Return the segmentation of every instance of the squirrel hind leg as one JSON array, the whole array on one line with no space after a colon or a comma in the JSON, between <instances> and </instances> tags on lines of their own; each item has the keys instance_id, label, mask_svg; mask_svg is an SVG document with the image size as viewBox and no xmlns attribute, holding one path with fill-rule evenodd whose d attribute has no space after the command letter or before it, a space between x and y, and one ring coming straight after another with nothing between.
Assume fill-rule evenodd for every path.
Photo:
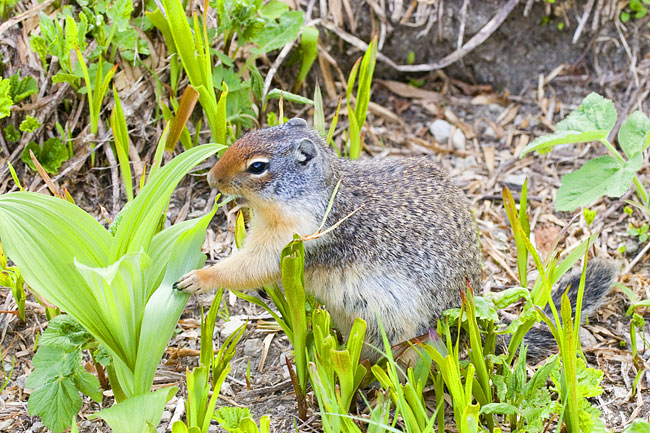
<instances>
[{"instance_id":1,"label":"squirrel hind leg","mask_svg":"<svg viewBox=\"0 0 650 433\"><path fill-rule=\"evenodd\" d=\"M620 271L620 265L617 261L595 258L588 263L586 272L584 294L583 292L582 313L583 318L595 311L602 303L613 286ZM554 289L552 295L553 302L559 312L561 308L561 301L562 295L566 292L571 304L573 314L575 311L582 271L582 267L578 267L561 278ZM548 316L552 315L550 306L546 305L545 312Z\"/></svg>"}]
</instances>

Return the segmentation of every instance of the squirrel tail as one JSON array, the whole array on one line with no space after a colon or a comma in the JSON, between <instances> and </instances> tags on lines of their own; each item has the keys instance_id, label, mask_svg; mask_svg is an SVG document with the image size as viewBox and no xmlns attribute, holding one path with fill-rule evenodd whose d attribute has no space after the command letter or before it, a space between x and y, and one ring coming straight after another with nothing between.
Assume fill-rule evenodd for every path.
<instances>
[{"instance_id":1,"label":"squirrel tail","mask_svg":"<svg viewBox=\"0 0 650 433\"><path fill-rule=\"evenodd\" d=\"M614 284L619 271L618 262L596 258L588 263L586 272L582 306L581 322L590 314L597 310L602 303ZM557 346L554 338L547 326L534 326L525 336L524 343L528 345L527 357L529 361L537 362L557 351ZM561 299L565 291L570 301L573 315L575 312L582 269L575 269L561 278L554 289L552 295L552 300L558 312L561 308ZM552 318L552 310L548 304L543 313Z\"/></svg>"}]
</instances>

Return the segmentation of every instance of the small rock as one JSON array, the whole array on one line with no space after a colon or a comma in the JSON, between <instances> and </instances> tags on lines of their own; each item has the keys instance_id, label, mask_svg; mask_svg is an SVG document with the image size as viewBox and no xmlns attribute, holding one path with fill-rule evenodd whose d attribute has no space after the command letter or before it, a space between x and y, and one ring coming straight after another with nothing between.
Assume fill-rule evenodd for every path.
<instances>
[{"instance_id":1,"label":"small rock","mask_svg":"<svg viewBox=\"0 0 650 433\"><path fill-rule=\"evenodd\" d=\"M208 433L215 433L219 431L219 429L217 425L211 424L208 428Z\"/></svg>"},{"instance_id":2,"label":"small rock","mask_svg":"<svg viewBox=\"0 0 650 433\"><path fill-rule=\"evenodd\" d=\"M465 150L466 144L466 138L463 133L460 129L456 129L453 134L452 137L452 144L455 150Z\"/></svg>"},{"instance_id":3,"label":"small rock","mask_svg":"<svg viewBox=\"0 0 650 433\"><path fill-rule=\"evenodd\" d=\"M166 422L166 423L170 421L172 416L172 412L170 411L164 410L161 417L161 422Z\"/></svg>"},{"instance_id":4,"label":"small rock","mask_svg":"<svg viewBox=\"0 0 650 433\"><path fill-rule=\"evenodd\" d=\"M46 431L44 426L42 422L40 421L36 421L32 424L31 429L34 433L38 433Z\"/></svg>"},{"instance_id":5,"label":"small rock","mask_svg":"<svg viewBox=\"0 0 650 433\"><path fill-rule=\"evenodd\" d=\"M509 174L504 180L505 183L510 189L514 190L521 191L524 183L526 179L526 174Z\"/></svg>"},{"instance_id":6,"label":"small rock","mask_svg":"<svg viewBox=\"0 0 650 433\"><path fill-rule=\"evenodd\" d=\"M252 339L247 339L244 344L243 355L253 357L260 355L261 345L261 340L256 338Z\"/></svg>"},{"instance_id":7,"label":"small rock","mask_svg":"<svg viewBox=\"0 0 650 433\"><path fill-rule=\"evenodd\" d=\"M629 255L633 255L637 252L639 248L639 244L633 240L632 239L628 239L624 241L625 250L625 254Z\"/></svg>"},{"instance_id":8,"label":"small rock","mask_svg":"<svg viewBox=\"0 0 650 433\"><path fill-rule=\"evenodd\" d=\"M226 338L236 331L236 330L246 322L243 316L230 316L230 320L224 323L220 331L220 335L224 338Z\"/></svg>"},{"instance_id":9,"label":"small rock","mask_svg":"<svg viewBox=\"0 0 650 433\"><path fill-rule=\"evenodd\" d=\"M22 375L17 377L15 380L16 385L21 389L25 389L25 385L28 375L24 374Z\"/></svg>"},{"instance_id":10,"label":"small rock","mask_svg":"<svg viewBox=\"0 0 650 433\"><path fill-rule=\"evenodd\" d=\"M584 328L581 327L579 331L580 343L581 341L582 346L586 348L595 347L598 343L596 339L591 332L590 332Z\"/></svg>"},{"instance_id":11,"label":"small rock","mask_svg":"<svg viewBox=\"0 0 650 433\"><path fill-rule=\"evenodd\" d=\"M448 139L451 133L451 124L443 119L437 119L430 124L429 129L431 133L434 137L437 142L441 143L445 143Z\"/></svg>"},{"instance_id":12,"label":"small rock","mask_svg":"<svg viewBox=\"0 0 650 433\"><path fill-rule=\"evenodd\" d=\"M497 133L496 132L491 126L487 126L481 135L481 138L494 141L498 139Z\"/></svg>"},{"instance_id":13,"label":"small rock","mask_svg":"<svg viewBox=\"0 0 650 433\"><path fill-rule=\"evenodd\" d=\"M235 395L231 385L230 383L226 381L226 382L223 383L220 392L220 394L229 396L233 396Z\"/></svg>"}]
</instances>

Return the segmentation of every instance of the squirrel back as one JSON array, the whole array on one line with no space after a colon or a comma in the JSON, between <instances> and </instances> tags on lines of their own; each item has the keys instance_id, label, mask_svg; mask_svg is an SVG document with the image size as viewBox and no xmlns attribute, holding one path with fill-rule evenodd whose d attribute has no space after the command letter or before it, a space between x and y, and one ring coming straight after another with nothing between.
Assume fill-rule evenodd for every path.
<instances>
[{"instance_id":1,"label":"squirrel back","mask_svg":"<svg viewBox=\"0 0 650 433\"><path fill-rule=\"evenodd\" d=\"M465 197L433 160L427 157L353 161L339 158L303 119L292 119L284 125L250 132L235 142L224 154L208 174L208 183L225 194L246 198L253 212L245 245L242 249L211 267L186 274L174 285L178 289L191 292L200 292L220 287L245 290L280 281L280 255L284 246L292 240L294 234L309 235L317 232L324 218L326 233L305 243L305 288L326 306L338 328L346 336L357 316L367 322L366 343L362 356L375 361L381 355L371 347L383 347L378 317L390 342L394 345L427 333L430 328L434 328L443 311L461 305L460 293L469 281L476 290L480 287L482 259L477 227ZM608 290L614 274L604 267L589 273L585 306ZM331 210L326 214L331 197L334 196ZM534 334L528 341L537 343ZM571 292L578 286L571 283Z\"/></svg>"}]
</instances>

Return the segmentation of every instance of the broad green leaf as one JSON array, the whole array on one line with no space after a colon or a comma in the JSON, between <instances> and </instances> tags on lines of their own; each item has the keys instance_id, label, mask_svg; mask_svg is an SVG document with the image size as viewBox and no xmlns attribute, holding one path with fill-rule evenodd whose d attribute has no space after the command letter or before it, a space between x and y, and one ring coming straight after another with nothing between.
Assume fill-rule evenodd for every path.
<instances>
[{"instance_id":1,"label":"broad green leaf","mask_svg":"<svg viewBox=\"0 0 650 433\"><path fill-rule=\"evenodd\" d=\"M126 211L116 232L109 259L113 261L130 251L137 251L141 248L148 250L152 238L156 230L158 220L166 208L172 191L188 171L197 164L224 147L220 145L206 144L186 151L172 160L150 177L147 183Z\"/></svg>"},{"instance_id":2,"label":"broad green leaf","mask_svg":"<svg viewBox=\"0 0 650 433\"><path fill-rule=\"evenodd\" d=\"M100 385L99 381L96 376L84 370L79 370L74 377L74 382L77 389L86 395L90 396L95 402L101 402L103 397L102 393L100 389Z\"/></svg>"},{"instance_id":3,"label":"broad green leaf","mask_svg":"<svg viewBox=\"0 0 650 433\"><path fill-rule=\"evenodd\" d=\"M270 19L275 19L280 17L281 15L289 10L289 6L283 2L279 0L271 0L259 9L259 13L262 17Z\"/></svg>"},{"instance_id":4,"label":"broad green leaf","mask_svg":"<svg viewBox=\"0 0 650 433\"><path fill-rule=\"evenodd\" d=\"M604 156L589 161L577 171L565 175L562 179L562 185L557 193L556 202L556 208L561 211L572 211L579 207L589 205L604 195L611 197L621 197L629 188L636 171L640 166L640 159L623 163L610 156Z\"/></svg>"},{"instance_id":5,"label":"broad green leaf","mask_svg":"<svg viewBox=\"0 0 650 433\"><path fill-rule=\"evenodd\" d=\"M282 47L297 38L303 23L303 15L302 11L291 11L282 14L279 18L279 22L276 23L275 20L267 20L262 28L255 35L252 40L259 47L252 49L252 53L257 56Z\"/></svg>"},{"instance_id":6,"label":"broad green leaf","mask_svg":"<svg viewBox=\"0 0 650 433\"><path fill-rule=\"evenodd\" d=\"M136 387L148 391L152 384L156 368L190 295L172 289L172 285L184 274L203 265L205 258L200 249L205 237L205 232L210 221L217 209L216 204L211 211L200 219L192 220L192 224L188 224L187 230L181 233L172 245L167 268L161 285L153 294L147 303L142 321L142 327L139 339L137 362L135 366Z\"/></svg>"},{"instance_id":7,"label":"broad green leaf","mask_svg":"<svg viewBox=\"0 0 650 433\"><path fill-rule=\"evenodd\" d=\"M114 432L127 433L144 433L155 432L160 420L166 402L170 400L178 391L178 387L168 387L132 397L124 401L90 415L89 419L101 418L105 420Z\"/></svg>"},{"instance_id":8,"label":"broad green leaf","mask_svg":"<svg viewBox=\"0 0 650 433\"><path fill-rule=\"evenodd\" d=\"M75 260L76 268L86 282L100 310L100 316L93 319L93 323L79 322L87 328L98 321L103 323L104 327L97 336L101 343L110 343L109 335L116 340L117 344L107 344L107 349L120 359L127 366L131 368L135 365L136 359L137 342L145 304L145 290L146 274L151 262L150 257L143 251L136 253L127 253L116 262L106 267L95 267L87 266ZM129 384L121 384L126 388L127 392L131 392Z\"/></svg>"},{"instance_id":9,"label":"broad green leaf","mask_svg":"<svg viewBox=\"0 0 650 433\"><path fill-rule=\"evenodd\" d=\"M41 296L70 313L94 335L107 330L99 323L88 328L87 323L95 323L100 313L99 307L83 279L74 269L75 258L90 266L103 266L107 264L111 238L108 232L91 216L76 206L66 201L53 197L30 192L16 192L0 196L0 236L5 252L18 266L26 282ZM115 341L111 336L111 343Z\"/></svg>"},{"instance_id":10,"label":"broad green leaf","mask_svg":"<svg viewBox=\"0 0 650 433\"><path fill-rule=\"evenodd\" d=\"M650 433L650 422L641 418L637 418L629 425L622 431L625 433Z\"/></svg>"},{"instance_id":11,"label":"broad green leaf","mask_svg":"<svg viewBox=\"0 0 650 433\"><path fill-rule=\"evenodd\" d=\"M35 390L30 396L28 404L28 408L30 415L38 415L49 429L55 433L62 433L71 425L71 421L81 408L82 401L72 379L63 379L53 381Z\"/></svg>"},{"instance_id":12,"label":"broad green leaf","mask_svg":"<svg viewBox=\"0 0 650 433\"><path fill-rule=\"evenodd\" d=\"M604 130L609 132L614 126L617 116L615 107L613 102L596 93L592 92L584 99L579 107L568 115L566 118L557 124L557 130L578 131L586 132L597 130Z\"/></svg>"},{"instance_id":13,"label":"broad green leaf","mask_svg":"<svg viewBox=\"0 0 650 433\"><path fill-rule=\"evenodd\" d=\"M623 150L628 158L632 158L635 154L644 150L650 145L650 118L640 111L636 111L629 116L624 122L619 130L618 139L619 145Z\"/></svg>"},{"instance_id":14,"label":"broad green leaf","mask_svg":"<svg viewBox=\"0 0 650 433\"><path fill-rule=\"evenodd\" d=\"M550 135L539 137L528 145L522 152L522 156L532 151L538 151L542 153L548 152L553 147L560 144L571 144L606 139L610 131L613 127L616 121L616 111L613 102L595 93L590 93L582 102L579 108L570 113L567 117L556 125L556 132Z\"/></svg>"},{"instance_id":15,"label":"broad green leaf","mask_svg":"<svg viewBox=\"0 0 650 433\"><path fill-rule=\"evenodd\" d=\"M45 346L56 347L66 351L71 351L81 347L94 339L83 326L80 325L72 316L65 314L61 314L49 321L47 329L41 335L38 342L40 346Z\"/></svg>"},{"instance_id":16,"label":"broad green leaf","mask_svg":"<svg viewBox=\"0 0 650 433\"><path fill-rule=\"evenodd\" d=\"M533 151L537 151L541 153L545 153L551 150L552 147L563 144L571 144L595 141L601 140L606 138L609 132L605 130L600 130L581 132L563 130L563 131L558 130L558 131L551 135L543 136L536 139L527 146L526 146L522 152L522 156Z\"/></svg>"},{"instance_id":17,"label":"broad green leaf","mask_svg":"<svg viewBox=\"0 0 650 433\"><path fill-rule=\"evenodd\" d=\"M30 142L26 147L21 156L21 160L27 164L32 170L36 171L36 168L28 151L31 150L36 158L45 170L47 172L51 174L56 174L63 162L69 159L68 147L57 137L51 137L44 142L42 148L36 142Z\"/></svg>"},{"instance_id":18,"label":"broad green leaf","mask_svg":"<svg viewBox=\"0 0 650 433\"><path fill-rule=\"evenodd\" d=\"M79 351L66 351L57 347L41 346L32 360L34 370L25 383L27 387L36 389L48 383L61 380L72 376L77 368L81 366L81 356Z\"/></svg>"}]
</instances>

